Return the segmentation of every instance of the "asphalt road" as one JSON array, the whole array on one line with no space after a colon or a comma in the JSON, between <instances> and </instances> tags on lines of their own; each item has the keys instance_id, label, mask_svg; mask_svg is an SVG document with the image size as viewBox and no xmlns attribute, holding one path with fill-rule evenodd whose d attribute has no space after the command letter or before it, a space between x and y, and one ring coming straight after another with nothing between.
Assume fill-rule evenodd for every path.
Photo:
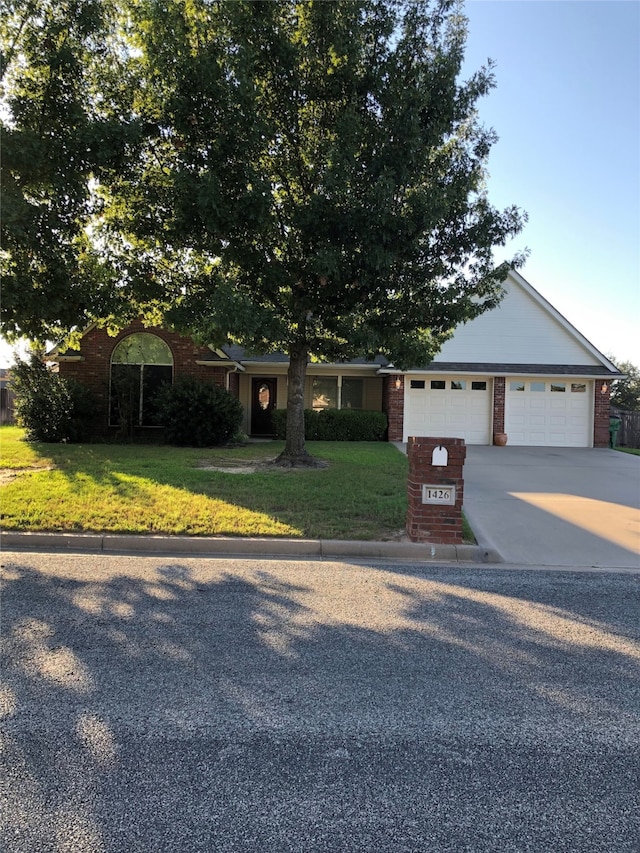
<instances>
[{"instance_id":1,"label":"asphalt road","mask_svg":"<svg viewBox=\"0 0 640 853\"><path fill-rule=\"evenodd\" d=\"M1 847L12 853L133 853L224 851L401 853L405 851L532 851L640 852L640 573L545 571L399 565L4 553L2 625L3 798Z\"/></svg>"}]
</instances>

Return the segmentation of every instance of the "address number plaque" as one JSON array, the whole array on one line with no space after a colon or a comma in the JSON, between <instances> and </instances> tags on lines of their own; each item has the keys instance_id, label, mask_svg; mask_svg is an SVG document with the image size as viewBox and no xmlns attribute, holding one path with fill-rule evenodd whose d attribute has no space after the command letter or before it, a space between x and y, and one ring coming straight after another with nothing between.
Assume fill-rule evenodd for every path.
<instances>
[{"instance_id":1,"label":"address number plaque","mask_svg":"<svg viewBox=\"0 0 640 853\"><path fill-rule=\"evenodd\" d=\"M422 484L422 504L456 505L456 487L453 485L449 486L440 484Z\"/></svg>"}]
</instances>

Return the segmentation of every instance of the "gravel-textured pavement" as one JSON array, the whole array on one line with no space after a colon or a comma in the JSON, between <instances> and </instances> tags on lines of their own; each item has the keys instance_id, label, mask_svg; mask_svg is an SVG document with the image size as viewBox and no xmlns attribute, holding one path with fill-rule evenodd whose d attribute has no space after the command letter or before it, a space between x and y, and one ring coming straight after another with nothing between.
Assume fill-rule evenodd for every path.
<instances>
[{"instance_id":1,"label":"gravel-textured pavement","mask_svg":"<svg viewBox=\"0 0 640 853\"><path fill-rule=\"evenodd\" d=\"M616 853L640 850L640 573L545 571L353 563L4 553L2 628L4 659L0 706L3 717L4 806L0 847L13 853L132 853L220 851L325 851L471 851L586 851Z\"/></svg>"}]
</instances>

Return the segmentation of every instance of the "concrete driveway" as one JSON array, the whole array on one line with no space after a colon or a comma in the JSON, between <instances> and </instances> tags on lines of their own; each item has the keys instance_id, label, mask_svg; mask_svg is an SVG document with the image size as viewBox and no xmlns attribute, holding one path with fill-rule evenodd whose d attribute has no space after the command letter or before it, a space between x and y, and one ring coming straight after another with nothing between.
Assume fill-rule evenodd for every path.
<instances>
[{"instance_id":1,"label":"concrete driveway","mask_svg":"<svg viewBox=\"0 0 640 853\"><path fill-rule=\"evenodd\" d=\"M598 449L468 446L464 470L465 480L464 510L481 545L494 547L508 563L518 564L577 567L640 568L640 457L607 449Z\"/></svg>"}]
</instances>

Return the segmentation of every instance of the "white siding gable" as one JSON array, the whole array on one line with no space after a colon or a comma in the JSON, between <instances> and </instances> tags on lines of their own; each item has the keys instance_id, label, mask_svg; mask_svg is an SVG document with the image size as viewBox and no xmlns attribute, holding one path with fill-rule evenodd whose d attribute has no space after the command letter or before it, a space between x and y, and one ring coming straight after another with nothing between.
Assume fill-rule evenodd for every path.
<instances>
[{"instance_id":1,"label":"white siding gable","mask_svg":"<svg viewBox=\"0 0 640 853\"><path fill-rule=\"evenodd\" d=\"M435 360L439 362L591 365L600 365L604 362L599 358L591 345L563 318L554 315L554 309L517 274L510 274L503 286L506 292L502 301L498 307L457 328L452 338L445 343Z\"/></svg>"}]
</instances>

